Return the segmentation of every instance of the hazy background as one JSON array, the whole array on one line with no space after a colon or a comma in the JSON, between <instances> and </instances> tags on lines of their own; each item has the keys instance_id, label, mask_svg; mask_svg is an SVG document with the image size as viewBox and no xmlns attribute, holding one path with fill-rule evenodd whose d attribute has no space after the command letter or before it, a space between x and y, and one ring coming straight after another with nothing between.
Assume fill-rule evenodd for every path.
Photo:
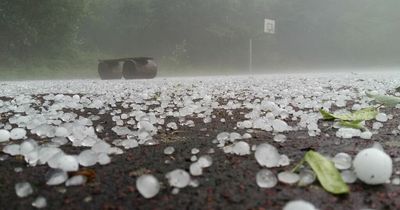
<instances>
[{"instance_id":1,"label":"hazy background","mask_svg":"<svg viewBox=\"0 0 400 210\"><path fill-rule=\"evenodd\" d=\"M302 69L306 71L330 70L337 69L396 68L400 66L400 0L395 0L264 0L0 0L0 79L72 78L97 77L97 59L104 58L139 56L153 56L159 64L159 75L218 74L229 74L246 72L248 68L249 38L253 38L253 64L255 71L269 73L284 70L292 71ZM264 18L276 19L276 34L263 33Z\"/></svg>"}]
</instances>

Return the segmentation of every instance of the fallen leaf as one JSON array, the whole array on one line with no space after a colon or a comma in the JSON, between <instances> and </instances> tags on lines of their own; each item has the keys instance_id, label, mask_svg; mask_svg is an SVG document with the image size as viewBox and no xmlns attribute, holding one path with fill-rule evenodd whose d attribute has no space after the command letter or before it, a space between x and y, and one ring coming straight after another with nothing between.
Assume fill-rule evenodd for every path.
<instances>
[{"instance_id":1,"label":"fallen leaf","mask_svg":"<svg viewBox=\"0 0 400 210\"><path fill-rule=\"evenodd\" d=\"M323 109L318 110L320 111L321 115L322 115L324 120L335 120L336 118L334 115Z\"/></svg>"},{"instance_id":2,"label":"fallen leaf","mask_svg":"<svg viewBox=\"0 0 400 210\"><path fill-rule=\"evenodd\" d=\"M327 191L333 194L342 194L349 193L349 188L347 184L342 179L341 175L332 162L317 152L311 150L306 153L304 159L310 166L316 174L319 181L323 188Z\"/></svg>"},{"instance_id":3,"label":"fallen leaf","mask_svg":"<svg viewBox=\"0 0 400 210\"><path fill-rule=\"evenodd\" d=\"M343 127L358 129L364 129L364 126L360 123L363 121L359 121L359 120L357 121L340 121L339 124L342 128Z\"/></svg>"},{"instance_id":4,"label":"fallen leaf","mask_svg":"<svg viewBox=\"0 0 400 210\"><path fill-rule=\"evenodd\" d=\"M374 99L377 103L382 104L389 107L394 107L399 104L400 104L400 98L398 97L386 95L380 95L376 94L366 93L367 96Z\"/></svg>"},{"instance_id":5,"label":"fallen leaf","mask_svg":"<svg viewBox=\"0 0 400 210\"><path fill-rule=\"evenodd\" d=\"M362 121L374 119L378 113L377 109L374 107L367 107L351 113L345 114L341 114L337 115L327 112L326 110L320 109L320 112L323 117L324 120L332 120L339 119L345 121Z\"/></svg>"}]
</instances>

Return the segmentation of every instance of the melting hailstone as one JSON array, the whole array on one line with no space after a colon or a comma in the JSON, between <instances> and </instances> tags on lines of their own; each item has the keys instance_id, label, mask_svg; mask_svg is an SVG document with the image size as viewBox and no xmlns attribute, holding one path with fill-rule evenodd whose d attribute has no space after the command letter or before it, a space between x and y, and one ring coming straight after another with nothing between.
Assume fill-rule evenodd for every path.
<instances>
[{"instance_id":1,"label":"melting hailstone","mask_svg":"<svg viewBox=\"0 0 400 210\"><path fill-rule=\"evenodd\" d=\"M41 196L37 197L32 203L32 206L38 209L46 208L47 206L47 201L45 197Z\"/></svg>"},{"instance_id":2,"label":"melting hailstone","mask_svg":"<svg viewBox=\"0 0 400 210\"><path fill-rule=\"evenodd\" d=\"M39 163L42 164L46 164L52 157L58 153L61 153L62 151L61 149L54 147L41 147L39 150Z\"/></svg>"},{"instance_id":3,"label":"melting hailstone","mask_svg":"<svg viewBox=\"0 0 400 210\"><path fill-rule=\"evenodd\" d=\"M336 131L336 135L337 137L346 139L360 136L361 135L361 131L359 129L347 128L339 128L337 132Z\"/></svg>"},{"instance_id":4,"label":"melting hailstone","mask_svg":"<svg viewBox=\"0 0 400 210\"><path fill-rule=\"evenodd\" d=\"M49 176L50 176L46 183L48 185L58 185L64 183L68 178L68 176L66 172L62 170L56 170L52 172L51 172Z\"/></svg>"},{"instance_id":5,"label":"melting hailstone","mask_svg":"<svg viewBox=\"0 0 400 210\"><path fill-rule=\"evenodd\" d=\"M25 138L26 134L27 133L25 129L21 128L15 128L11 130L10 134L10 138L13 140L17 140Z\"/></svg>"},{"instance_id":6,"label":"melting hailstone","mask_svg":"<svg viewBox=\"0 0 400 210\"><path fill-rule=\"evenodd\" d=\"M105 153L102 153L98 154L98 163L101 165L106 165L110 163L111 161L111 159L109 155Z\"/></svg>"},{"instance_id":7,"label":"melting hailstone","mask_svg":"<svg viewBox=\"0 0 400 210\"><path fill-rule=\"evenodd\" d=\"M70 133L66 128L62 127L57 127L55 131L55 136L60 137L68 137L68 136Z\"/></svg>"},{"instance_id":8,"label":"melting hailstone","mask_svg":"<svg viewBox=\"0 0 400 210\"><path fill-rule=\"evenodd\" d=\"M257 173L256 178L257 185L262 188L271 188L277 185L278 181L274 173L271 171L267 169L262 169Z\"/></svg>"},{"instance_id":9,"label":"melting hailstone","mask_svg":"<svg viewBox=\"0 0 400 210\"><path fill-rule=\"evenodd\" d=\"M279 161L281 157L277 149L273 146L267 143L262 143L264 144L261 144L256 147L255 156L255 157L257 161L261 166L265 166L269 168L272 167L276 167L279 165Z\"/></svg>"},{"instance_id":10,"label":"melting hailstone","mask_svg":"<svg viewBox=\"0 0 400 210\"><path fill-rule=\"evenodd\" d=\"M282 143L286 141L287 137L286 136L282 134L277 134L279 135L275 135L273 139L274 139L275 143L276 142Z\"/></svg>"},{"instance_id":11,"label":"melting hailstone","mask_svg":"<svg viewBox=\"0 0 400 210\"><path fill-rule=\"evenodd\" d=\"M199 163L197 162L193 163L190 166L190 174L194 176L198 176L202 175L203 171L203 169Z\"/></svg>"},{"instance_id":12,"label":"melting hailstone","mask_svg":"<svg viewBox=\"0 0 400 210\"><path fill-rule=\"evenodd\" d=\"M17 183L15 186L15 190L18 197L22 197L20 198L26 197L33 193L33 189L30 183L26 182L20 182L22 183Z\"/></svg>"},{"instance_id":13,"label":"melting hailstone","mask_svg":"<svg viewBox=\"0 0 400 210\"><path fill-rule=\"evenodd\" d=\"M336 168L340 170L344 170L349 169L352 165L352 159L350 155L346 153L339 153L335 155L335 156L332 160Z\"/></svg>"},{"instance_id":14,"label":"melting hailstone","mask_svg":"<svg viewBox=\"0 0 400 210\"><path fill-rule=\"evenodd\" d=\"M376 118L377 121L382 122L386 122L388 119L387 115L384 113L378 113L375 118Z\"/></svg>"},{"instance_id":15,"label":"melting hailstone","mask_svg":"<svg viewBox=\"0 0 400 210\"><path fill-rule=\"evenodd\" d=\"M288 130L288 126L286 122L279 119L276 119L272 121L272 126L274 130L274 132L283 132Z\"/></svg>"},{"instance_id":16,"label":"melting hailstone","mask_svg":"<svg viewBox=\"0 0 400 210\"><path fill-rule=\"evenodd\" d=\"M175 122L171 122L167 124L167 128L169 128L173 130L177 130L178 128L177 124Z\"/></svg>"},{"instance_id":17,"label":"melting hailstone","mask_svg":"<svg viewBox=\"0 0 400 210\"><path fill-rule=\"evenodd\" d=\"M278 180L284 183L289 184L293 184L297 183L300 179L300 176L298 174L286 171L284 172L282 172L278 174Z\"/></svg>"},{"instance_id":18,"label":"melting hailstone","mask_svg":"<svg viewBox=\"0 0 400 210\"><path fill-rule=\"evenodd\" d=\"M135 148L139 146L139 142L138 144L137 140L133 139L126 139L128 140L124 140L121 142L121 146L122 146L126 149L128 149Z\"/></svg>"},{"instance_id":19,"label":"melting hailstone","mask_svg":"<svg viewBox=\"0 0 400 210\"><path fill-rule=\"evenodd\" d=\"M0 142L4 142L9 141L9 140L11 136L9 131L4 129L1 129L0 132Z\"/></svg>"},{"instance_id":20,"label":"melting hailstone","mask_svg":"<svg viewBox=\"0 0 400 210\"><path fill-rule=\"evenodd\" d=\"M3 152L12 156L19 155L20 153L20 145L16 144L11 144L9 145L8 145L3 148Z\"/></svg>"},{"instance_id":21,"label":"melting hailstone","mask_svg":"<svg viewBox=\"0 0 400 210\"><path fill-rule=\"evenodd\" d=\"M213 162L211 156L209 155L204 155L200 157L197 162L199 163L202 168L206 168L211 166Z\"/></svg>"},{"instance_id":22,"label":"melting hailstone","mask_svg":"<svg viewBox=\"0 0 400 210\"><path fill-rule=\"evenodd\" d=\"M234 143L232 150L233 153L240 156L249 155L250 153L250 148L249 144L243 141L239 141L239 142Z\"/></svg>"},{"instance_id":23,"label":"melting hailstone","mask_svg":"<svg viewBox=\"0 0 400 210\"><path fill-rule=\"evenodd\" d=\"M371 139L372 135L373 135L372 132L368 131L365 131L360 134L360 138L365 139Z\"/></svg>"},{"instance_id":24,"label":"melting hailstone","mask_svg":"<svg viewBox=\"0 0 400 210\"><path fill-rule=\"evenodd\" d=\"M171 186L179 188L183 188L187 186L190 182L190 175L184 170L180 169L176 169L172 171L167 173L166 176L170 185Z\"/></svg>"},{"instance_id":25,"label":"melting hailstone","mask_svg":"<svg viewBox=\"0 0 400 210\"><path fill-rule=\"evenodd\" d=\"M136 179L136 186L139 192L143 197L147 198L151 198L157 195L160 190L160 185L158 180L152 175L143 175Z\"/></svg>"},{"instance_id":26,"label":"melting hailstone","mask_svg":"<svg viewBox=\"0 0 400 210\"><path fill-rule=\"evenodd\" d=\"M194 155L199 153L201 151L197 148L192 148L191 150L191 154L193 154Z\"/></svg>"},{"instance_id":27,"label":"melting hailstone","mask_svg":"<svg viewBox=\"0 0 400 210\"><path fill-rule=\"evenodd\" d=\"M298 185L301 186L306 186L311 184L316 180L316 176L314 172L311 170L306 169L302 169L299 174L299 178Z\"/></svg>"},{"instance_id":28,"label":"melting hailstone","mask_svg":"<svg viewBox=\"0 0 400 210\"><path fill-rule=\"evenodd\" d=\"M58 157L53 157L58 159L56 161L56 167L54 168L58 168L68 172L73 171L78 171L79 167L79 163L76 157L71 155L62 155ZM57 156L56 154L55 156Z\"/></svg>"},{"instance_id":29,"label":"melting hailstone","mask_svg":"<svg viewBox=\"0 0 400 210\"><path fill-rule=\"evenodd\" d=\"M26 140L28 141L24 141L20 146L20 154L25 156L26 155L28 154L37 148L38 145L37 144L34 140Z\"/></svg>"},{"instance_id":30,"label":"melting hailstone","mask_svg":"<svg viewBox=\"0 0 400 210\"><path fill-rule=\"evenodd\" d=\"M85 176L79 175L75 175L77 176L74 176L68 179L65 183L66 186L77 186L85 184L87 180L87 177Z\"/></svg>"},{"instance_id":31,"label":"melting hailstone","mask_svg":"<svg viewBox=\"0 0 400 210\"><path fill-rule=\"evenodd\" d=\"M350 184L354 183L357 179L357 176L354 171L350 170L345 170L341 172L341 176L344 182Z\"/></svg>"},{"instance_id":32,"label":"melting hailstone","mask_svg":"<svg viewBox=\"0 0 400 210\"><path fill-rule=\"evenodd\" d=\"M167 155L171 155L175 152L175 148L171 146L169 146L164 149L164 154Z\"/></svg>"},{"instance_id":33,"label":"melting hailstone","mask_svg":"<svg viewBox=\"0 0 400 210\"><path fill-rule=\"evenodd\" d=\"M98 159L97 153L91 150L85 150L81 152L78 157L79 164L86 167L95 165L97 163Z\"/></svg>"},{"instance_id":34,"label":"melting hailstone","mask_svg":"<svg viewBox=\"0 0 400 210\"><path fill-rule=\"evenodd\" d=\"M315 206L312 204L306 201L302 200L295 200L287 203L283 208L283 210L316 210Z\"/></svg>"}]
</instances>

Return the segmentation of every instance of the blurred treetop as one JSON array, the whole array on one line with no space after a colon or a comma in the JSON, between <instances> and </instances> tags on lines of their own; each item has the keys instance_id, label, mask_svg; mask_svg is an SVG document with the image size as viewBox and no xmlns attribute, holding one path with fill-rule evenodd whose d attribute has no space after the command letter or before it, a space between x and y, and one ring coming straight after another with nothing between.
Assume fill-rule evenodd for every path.
<instances>
[{"instance_id":1,"label":"blurred treetop","mask_svg":"<svg viewBox=\"0 0 400 210\"><path fill-rule=\"evenodd\" d=\"M0 57L2 65L37 60L47 60L78 56L78 52L88 52L119 56L151 56L161 59L166 59L179 65L189 65L198 66L206 64L244 67L248 51L248 40L253 37L255 59L260 65L277 64L288 64L301 65L306 63L323 64L387 64L399 62L400 46L399 36L400 30L400 14L397 10L400 6L400 1L388 0L383 2L371 0L307 0L303 1L255 0L242 1L238 0L1 0L0 5ZM277 24L277 33L273 35L263 34L263 18L275 19Z\"/></svg>"}]
</instances>

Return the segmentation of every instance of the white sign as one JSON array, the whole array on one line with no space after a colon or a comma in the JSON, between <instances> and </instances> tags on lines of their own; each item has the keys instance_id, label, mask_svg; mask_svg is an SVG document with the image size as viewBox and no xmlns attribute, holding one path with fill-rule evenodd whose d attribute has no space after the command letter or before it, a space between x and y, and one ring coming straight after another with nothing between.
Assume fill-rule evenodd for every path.
<instances>
[{"instance_id":1,"label":"white sign","mask_svg":"<svg viewBox=\"0 0 400 210\"><path fill-rule=\"evenodd\" d=\"M274 34L275 32L275 20L269 19L265 19L264 22L264 32L267 33Z\"/></svg>"}]
</instances>

